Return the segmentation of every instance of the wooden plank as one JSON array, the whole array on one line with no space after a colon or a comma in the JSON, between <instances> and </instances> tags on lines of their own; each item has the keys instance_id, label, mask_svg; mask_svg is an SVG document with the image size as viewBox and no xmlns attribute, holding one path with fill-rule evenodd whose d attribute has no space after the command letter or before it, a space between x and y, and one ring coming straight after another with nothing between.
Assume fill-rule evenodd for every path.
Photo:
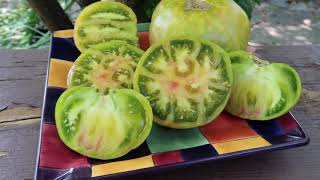
<instances>
[{"instance_id":1,"label":"wooden plank","mask_svg":"<svg viewBox=\"0 0 320 180\"><path fill-rule=\"evenodd\" d=\"M149 174L145 174L131 177L135 179L139 178L148 179L193 179L235 179L239 180L278 179L309 179L307 180L319 179L320 175L320 156L318 152L320 148L320 107L320 46L280 46L276 47L251 47L250 49L266 59L272 59L288 63L295 67L301 76L303 84L303 91L301 99L297 105L293 110L293 113L302 125L311 139L311 144L305 147L281 151L259 154L232 160L209 163L192 167L169 171L165 173ZM37 107L41 107L43 90L45 79L47 56L48 50L0 50L0 105L5 106L15 103L20 103L32 105ZM16 116L9 121L1 120L8 124L18 122L22 119L28 119L28 123L9 126L0 130L0 168L2 172L0 174L0 179L32 179L35 162L37 138L39 131L39 120L36 115L39 110L31 109L36 113L25 112L23 116ZM12 112L21 112L25 106L16 106L9 106L9 108L1 112L7 114L9 109ZM2 113L0 117L5 117Z\"/></svg>"},{"instance_id":2,"label":"wooden plank","mask_svg":"<svg viewBox=\"0 0 320 180\"><path fill-rule=\"evenodd\" d=\"M41 107L42 105L42 99L44 90L48 57L48 52L47 48L42 50L0 50L0 109L1 109L15 103L18 104L28 104L32 106Z\"/></svg>"},{"instance_id":3,"label":"wooden plank","mask_svg":"<svg viewBox=\"0 0 320 180\"><path fill-rule=\"evenodd\" d=\"M38 118L38 121L33 123L17 127L19 128L12 128L8 130L0 130L0 140L1 138L0 146L0 154L2 154L0 157L0 167L1 171L0 175L0 179L6 180L9 179L33 179L33 173L35 165L36 149L38 139L39 131L40 123L39 125L40 120Z\"/></svg>"},{"instance_id":4,"label":"wooden plank","mask_svg":"<svg viewBox=\"0 0 320 180\"><path fill-rule=\"evenodd\" d=\"M44 89L45 83L48 58L48 49L43 49L39 50L0 50L0 140L0 167L1 171L0 175L0 179L32 179L35 163L36 149L39 133L41 110Z\"/></svg>"},{"instance_id":5,"label":"wooden plank","mask_svg":"<svg viewBox=\"0 0 320 180\"><path fill-rule=\"evenodd\" d=\"M6 130L12 128L16 128L23 125L35 123L39 123L39 119L41 118L41 109L37 107L32 107L28 105L23 105L17 104L19 105L14 105L10 107L8 107L0 111L0 130Z\"/></svg>"}]
</instances>

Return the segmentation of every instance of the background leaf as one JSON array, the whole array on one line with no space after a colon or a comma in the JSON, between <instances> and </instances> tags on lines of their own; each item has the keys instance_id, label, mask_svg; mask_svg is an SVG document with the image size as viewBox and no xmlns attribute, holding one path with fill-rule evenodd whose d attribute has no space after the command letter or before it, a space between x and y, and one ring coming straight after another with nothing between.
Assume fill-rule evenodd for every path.
<instances>
[{"instance_id":1,"label":"background leaf","mask_svg":"<svg viewBox=\"0 0 320 180\"><path fill-rule=\"evenodd\" d=\"M255 5L260 4L262 0L234 0L246 13L248 16L250 20L252 13L252 12L255 6Z\"/></svg>"}]
</instances>

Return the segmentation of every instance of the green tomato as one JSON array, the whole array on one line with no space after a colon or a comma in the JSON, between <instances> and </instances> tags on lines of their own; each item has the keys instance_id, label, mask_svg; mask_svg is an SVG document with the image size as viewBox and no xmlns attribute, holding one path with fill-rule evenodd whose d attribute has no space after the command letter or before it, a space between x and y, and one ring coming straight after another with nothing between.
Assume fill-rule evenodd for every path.
<instances>
[{"instance_id":1,"label":"green tomato","mask_svg":"<svg viewBox=\"0 0 320 180\"><path fill-rule=\"evenodd\" d=\"M137 20L135 13L129 7L121 3L113 2L100 1L92 4L86 7L80 14L76 20L74 30L74 40L77 47L82 53L87 49L97 44L108 41L113 40L122 40L127 42L133 45L137 45L138 40L137 33L137 26L136 28Z\"/></svg>"},{"instance_id":2,"label":"green tomato","mask_svg":"<svg viewBox=\"0 0 320 180\"><path fill-rule=\"evenodd\" d=\"M162 0L158 5L155 10L152 17L150 29L150 41L152 45L166 38L179 37L177 36L191 37L198 39L210 40L219 45L227 51L244 50L246 49L248 43L250 32L250 22L245 12L232 0Z\"/></svg>"},{"instance_id":3,"label":"green tomato","mask_svg":"<svg viewBox=\"0 0 320 180\"><path fill-rule=\"evenodd\" d=\"M113 40L108 42L98 44L87 50L80 55L77 59L69 72L67 81L68 87L79 86L83 86L94 87L98 91L105 94L108 94L110 90L120 88L132 88L132 81L135 69L138 62L144 52L140 49L135 46L126 43L122 41L117 41Z\"/></svg>"},{"instance_id":4,"label":"green tomato","mask_svg":"<svg viewBox=\"0 0 320 180\"><path fill-rule=\"evenodd\" d=\"M133 85L135 90L146 96L152 106L155 122L161 125L173 128L191 128L203 125L212 121L215 117L219 115L224 108L226 104L231 91L232 77L231 65L229 57L225 51L217 45L211 42L194 40L188 38L174 39L155 44L148 49L139 62L134 76Z\"/></svg>"},{"instance_id":5,"label":"green tomato","mask_svg":"<svg viewBox=\"0 0 320 180\"><path fill-rule=\"evenodd\" d=\"M233 71L234 81L230 98L226 107L227 111L234 115L245 119L256 120L270 120L278 117L286 113L296 104L300 97L301 93L301 82L298 73L289 65L281 63L269 63L268 61L262 60L247 52L242 51L230 52L230 57Z\"/></svg>"},{"instance_id":6,"label":"green tomato","mask_svg":"<svg viewBox=\"0 0 320 180\"><path fill-rule=\"evenodd\" d=\"M145 97L135 91L127 89L115 90L106 95L96 92L95 88L78 86L66 90L60 97L57 102L55 110L55 120L59 135L62 141L71 149L83 155L93 158L106 160L123 156L133 149L137 148L147 137L151 129L153 116L151 106Z\"/></svg>"}]
</instances>

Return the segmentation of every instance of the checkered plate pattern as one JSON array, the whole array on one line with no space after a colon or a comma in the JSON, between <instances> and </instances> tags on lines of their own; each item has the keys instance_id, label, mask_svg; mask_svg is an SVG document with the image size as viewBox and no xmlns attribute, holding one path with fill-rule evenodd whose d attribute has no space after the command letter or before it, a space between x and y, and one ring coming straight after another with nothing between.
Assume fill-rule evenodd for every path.
<instances>
[{"instance_id":1,"label":"checkered plate pattern","mask_svg":"<svg viewBox=\"0 0 320 180\"><path fill-rule=\"evenodd\" d=\"M289 113L279 118L268 121L250 121L233 116L225 112L221 114L210 124L197 128L182 130L164 128L156 124L154 124L150 134L146 141L139 147L121 158L106 161L89 158L81 155L71 150L65 146L59 138L55 124L54 113L55 104L60 95L66 90L66 80L68 72L73 63L80 53L75 46L73 40L73 30L56 31L52 38L47 80L39 145L38 158L35 177L38 179L72 179L101 177L110 178L146 172L156 171L201 163L211 161L237 157L252 154L263 151L269 151L277 149L285 149L304 145L308 144L309 140L293 116ZM147 32L139 32L140 44L141 49L147 49L149 45Z\"/></svg>"}]
</instances>

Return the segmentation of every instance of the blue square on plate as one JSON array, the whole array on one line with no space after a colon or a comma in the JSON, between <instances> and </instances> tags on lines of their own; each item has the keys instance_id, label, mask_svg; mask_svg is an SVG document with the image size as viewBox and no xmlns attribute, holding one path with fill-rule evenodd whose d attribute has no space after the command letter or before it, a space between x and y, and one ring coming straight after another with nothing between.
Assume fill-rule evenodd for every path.
<instances>
[{"instance_id":1,"label":"blue square on plate","mask_svg":"<svg viewBox=\"0 0 320 180\"><path fill-rule=\"evenodd\" d=\"M71 169L57 169L40 167L37 171L37 179L41 180L56 179L88 179L90 178L92 173L91 171L91 167L83 167Z\"/></svg>"},{"instance_id":2,"label":"blue square on plate","mask_svg":"<svg viewBox=\"0 0 320 180\"><path fill-rule=\"evenodd\" d=\"M52 40L52 44L54 44L54 46L51 46L51 53L50 57L53 58L65 60L74 62L80 54L80 52L76 47L74 43L73 38L61 38L53 37Z\"/></svg>"},{"instance_id":3,"label":"blue square on plate","mask_svg":"<svg viewBox=\"0 0 320 180\"><path fill-rule=\"evenodd\" d=\"M267 137L278 136L285 134L285 132L281 125L277 123L277 121L276 120L260 121L256 121L248 120L248 122L252 129L254 129L257 133L263 137Z\"/></svg>"},{"instance_id":4,"label":"blue square on plate","mask_svg":"<svg viewBox=\"0 0 320 180\"><path fill-rule=\"evenodd\" d=\"M48 87L46 92L46 96L44 109L43 116L43 122L49 123L51 124L55 124L55 116L54 118L55 106L57 101L60 96L65 90L66 89L53 87Z\"/></svg>"},{"instance_id":5,"label":"blue square on plate","mask_svg":"<svg viewBox=\"0 0 320 180\"><path fill-rule=\"evenodd\" d=\"M180 151L181 154L184 160L189 161L190 161L207 158L218 156L218 153L211 144L207 144L207 145L200 146L192 148L184 149Z\"/></svg>"}]
</instances>

